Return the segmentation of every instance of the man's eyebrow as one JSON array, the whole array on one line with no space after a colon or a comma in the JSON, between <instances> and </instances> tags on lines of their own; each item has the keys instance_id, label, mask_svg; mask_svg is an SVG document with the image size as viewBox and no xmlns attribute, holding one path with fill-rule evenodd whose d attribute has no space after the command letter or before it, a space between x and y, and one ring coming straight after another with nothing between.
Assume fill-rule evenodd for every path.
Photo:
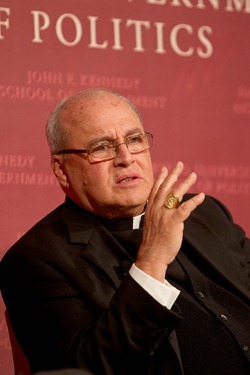
<instances>
[{"instance_id":1,"label":"man's eyebrow","mask_svg":"<svg viewBox=\"0 0 250 375\"><path fill-rule=\"evenodd\" d=\"M129 130L126 135L125 137L136 134L139 134L144 133L144 130L140 128L132 128L134 129Z\"/></svg>"},{"instance_id":2,"label":"man's eyebrow","mask_svg":"<svg viewBox=\"0 0 250 375\"><path fill-rule=\"evenodd\" d=\"M103 142L112 142L117 140L112 137L113 136L104 135L102 136L101 136L94 138L88 143L88 147L90 147L95 144L97 144ZM126 133L125 138L134 134L139 134L144 132L144 130L140 128L135 128L131 129Z\"/></svg>"},{"instance_id":3,"label":"man's eyebrow","mask_svg":"<svg viewBox=\"0 0 250 375\"><path fill-rule=\"evenodd\" d=\"M88 146L90 147L95 144L97 144L103 142L107 142L114 141L116 140L111 137L106 135L104 136L93 138L90 142L89 140Z\"/></svg>"}]
</instances>

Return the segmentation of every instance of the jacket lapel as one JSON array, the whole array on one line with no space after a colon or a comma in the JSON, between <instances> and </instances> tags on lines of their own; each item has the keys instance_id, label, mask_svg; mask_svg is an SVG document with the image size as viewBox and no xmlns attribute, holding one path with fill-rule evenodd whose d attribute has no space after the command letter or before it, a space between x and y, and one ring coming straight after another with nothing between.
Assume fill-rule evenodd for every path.
<instances>
[{"instance_id":1,"label":"jacket lapel","mask_svg":"<svg viewBox=\"0 0 250 375\"><path fill-rule=\"evenodd\" d=\"M104 272L106 275L112 282L117 289L120 285L121 279L131 266L133 261L118 242L114 238L97 220L95 216L81 209L72 202L69 203L66 199L67 205L63 208L62 215L68 229L69 235L69 239L72 244L78 244L82 246L80 254L82 258L86 259L90 263Z\"/></svg>"},{"instance_id":2,"label":"jacket lapel","mask_svg":"<svg viewBox=\"0 0 250 375\"><path fill-rule=\"evenodd\" d=\"M116 288L118 288L120 284L122 277L127 273L133 262L129 256L124 250L121 246L111 235L105 228L100 226L98 229L96 228L89 239L89 242L83 247L81 252L81 256L86 259L104 272L106 276L110 278Z\"/></svg>"}]
</instances>

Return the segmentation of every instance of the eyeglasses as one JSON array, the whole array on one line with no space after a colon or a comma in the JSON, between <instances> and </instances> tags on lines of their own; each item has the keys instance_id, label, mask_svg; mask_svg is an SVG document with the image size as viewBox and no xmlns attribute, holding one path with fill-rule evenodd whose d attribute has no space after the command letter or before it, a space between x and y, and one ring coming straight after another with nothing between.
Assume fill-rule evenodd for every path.
<instances>
[{"instance_id":1,"label":"eyeglasses","mask_svg":"<svg viewBox=\"0 0 250 375\"><path fill-rule=\"evenodd\" d=\"M115 158L117 154L117 150L120 145L126 144L127 147L131 154L136 154L144 151L148 149L152 146L153 142L153 135L148 132L136 134L124 138L124 142L120 143L115 143L115 141L111 141L101 142L93 145L88 149L66 149L55 152L54 155L67 154L87 154L90 162L94 162L107 160Z\"/></svg>"}]
</instances>

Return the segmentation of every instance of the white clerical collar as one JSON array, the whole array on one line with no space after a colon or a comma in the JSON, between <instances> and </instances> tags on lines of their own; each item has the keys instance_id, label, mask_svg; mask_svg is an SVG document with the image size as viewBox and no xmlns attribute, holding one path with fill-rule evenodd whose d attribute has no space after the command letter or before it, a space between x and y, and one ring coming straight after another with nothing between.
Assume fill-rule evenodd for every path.
<instances>
[{"instance_id":1,"label":"white clerical collar","mask_svg":"<svg viewBox=\"0 0 250 375\"><path fill-rule=\"evenodd\" d=\"M141 214L132 218L133 220L133 229L137 229L141 227L140 226L141 219L144 214L144 213Z\"/></svg>"}]
</instances>

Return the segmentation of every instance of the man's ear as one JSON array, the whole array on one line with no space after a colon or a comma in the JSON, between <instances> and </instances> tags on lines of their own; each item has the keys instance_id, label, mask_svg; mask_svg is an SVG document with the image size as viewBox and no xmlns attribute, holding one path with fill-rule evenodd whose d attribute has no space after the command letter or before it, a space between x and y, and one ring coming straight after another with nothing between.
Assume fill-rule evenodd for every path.
<instances>
[{"instance_id":1,"label":"man's ear","mask_svg":"<svg viewBox=\"0 0 250 375\"><path fill-rule=\"evenodd\" d=\"M51 160L51 166L54 173L59 183L62 187L63 188L67 188L68 186L68 180L66 172L60 156L54 155L52 155Z\"/></svg>"}]
</instances>

